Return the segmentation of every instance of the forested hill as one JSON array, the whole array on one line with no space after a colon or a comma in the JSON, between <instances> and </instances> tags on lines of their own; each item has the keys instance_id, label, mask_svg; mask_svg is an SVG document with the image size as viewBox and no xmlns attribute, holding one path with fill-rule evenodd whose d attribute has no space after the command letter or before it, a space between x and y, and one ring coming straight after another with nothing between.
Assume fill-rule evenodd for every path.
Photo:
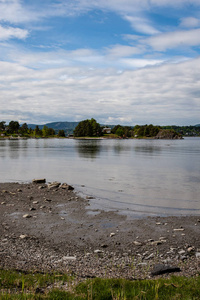
<instances>
[{"instance_id":1,"label":"forested hill","mask_svg":"<svg viewBox=\"0 0 200 300\"><path fill-rule=\"evenodd\" d=\"M79 123L80 122L53 122L51 123L44 124L42 125L32 124L28 124L28 127L34 130L37 125L41 130L44 126L48 126L46 127L50 128L54 129L56 133L60 130L64 130L66 134L72 134L73 132L73 131Z\"/></svg>"}]
</instances>

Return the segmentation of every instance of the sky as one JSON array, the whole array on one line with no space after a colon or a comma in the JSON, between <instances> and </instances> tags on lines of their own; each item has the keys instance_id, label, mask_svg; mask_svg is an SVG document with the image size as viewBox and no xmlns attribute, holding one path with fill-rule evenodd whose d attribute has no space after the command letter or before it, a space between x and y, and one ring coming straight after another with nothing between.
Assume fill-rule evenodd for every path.
<instances>
[{"instance_id":1,"label":"sky","mask_svg":"<svg viewBox=\"0 0 200 300\"><path fill-rule=\"evenodd\" d=\"M200 123L200 0L42 0L0 0L0 121L8 122L15 120L21 123L29 123L42 124L59 121L78 121L94 118L101 124L141 125L145 124L164 125L194 125Z\"/></svg>"}]
</instances>

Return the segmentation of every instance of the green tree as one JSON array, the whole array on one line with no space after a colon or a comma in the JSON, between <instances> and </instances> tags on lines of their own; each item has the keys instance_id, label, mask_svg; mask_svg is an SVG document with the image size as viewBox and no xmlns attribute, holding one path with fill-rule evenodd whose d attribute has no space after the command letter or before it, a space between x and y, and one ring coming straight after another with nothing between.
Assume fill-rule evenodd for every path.
<instances>
[{"instance_id":1,"label":"green tree","mask_svg":"<svg viewBox=\"0 0 200 300\"><path fill-rule=\"evenodd\" d=\"M74 131L74 136L77 137L81 137L90 136L88 137L96 136L100 136L101 134L102 133L100 124L96 122L96 120L92 118L91 120L84 120L79 123L76 127Z\"/></svg>"},{"instance_id":2,"label":"green tree","mask_svg":"<svg viewBox=\"0 0 200 300\"><path fill-rule=\"evenodd\" d=\"M42 134L43 134L41 129L40 129L38 125L37 124L34 130L34 136L42 136Z\"/></svg>"},{"instance_id":3,"label":"green tree","mask_svg":"<svg viewBox=\"0 0 200 300\"><path fill-rule=\"evenodd\" d=\"M5 121L1 121L0 124L0 130L3 131L5 130L5 126L6 122Z\"/></svg>"},{"instance_id":4,"label":"green tree","mask_svg":"<svg viewBox=\"0 0 200 300\"><path fill-rule=\"evenodd\" d=\"M43 137L47 137L49 134L49 128L45 125L44 124L42 131L42 133Z\"/></svg>"},{"instance_id":5,"label":"green tree","mask_svg":"<svg viewBox=\"0 0 200 300\"><path fill-rule=\"evenodd\" d=\"M59 130L58 133L58 137L65 137L65 131L63 130Z\"/></svg>"},{"instance_id":6,"label":"green tree","mask_svg":"<svg viewBox=\"0 0 200 300\"><path fill-rule=\"evenodd\" d=\"M18 133L20 126L18 122L19 121L10 121L8 127L8 132L12 134L14 133Z\"/></svg>"},{"instance_id":7,"label":"green tree","mask_svg":"<svg viewBox=\"0 0 200 300\"><path fill-rule=\"evenodd\" d=\"M22 124L22 125L20 129L21 133L23 134L27 134L29 130L28 127L27 123L26 123Z\"/></svg>"}]
</instances>

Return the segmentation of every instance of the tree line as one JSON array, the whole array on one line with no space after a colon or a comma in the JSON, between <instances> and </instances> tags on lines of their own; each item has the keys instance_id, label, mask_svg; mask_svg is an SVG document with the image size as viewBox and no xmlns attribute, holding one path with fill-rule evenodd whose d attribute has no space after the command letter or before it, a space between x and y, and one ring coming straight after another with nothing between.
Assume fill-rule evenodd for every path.
<instances>
[{"instance_id":1,"label":"tree line","mask_svg":"<svg viewBox=\"0 0 200 300\"><path fill-rule=\"evenodd\" d=\"M145 137L149 137L151 138L157 136L157 135L161 129L161 127L159 126L155 126L151 124L149 125L137 125L133 127L134 126L124 126L118 124L118 125L114 126L111 131L112 137L126 138L137 137L141 138ZM96 120L92 118L91 120L87 119L80 122L76 127L74 131L74 136L77 137L96 137L108 135L103 132L103 128L105 128L105 126L100 126L100 124L96 122Z\"/></svg>"},{"instance_id":2,"label":"tree line","mask_svg":"<svg viewBox=\"0 0 200 300\"><path fill-rule=\"evenodd\" d=\"M28 123L23 123L21 126L18 121L10 121L7 125L5 121L1 121L0 124L0 131L2 136L8 136L15 135L13 136L32 137L52 137L56 136L61 137L65 137L65 133L64 130L59 130L57 134L57 136L54 129L52 128L48 128L45 124L41 130L37 124L35 128L36 129L29 128L27 124Z\"/></svg>"},{"instance_id":3,"label":"tree line","mask_svg":"<svg viewBox=\"0 0 200 300\"><path fill-rule=\"evenodd\" d=\"M90 119L84 120L77 125L73 132L74 137L98 137L103 136L123 138L153 138L157 137L160 138L164 137L177 135L178 133L185 134L184 127L171 126L161 127L162 126L147 125L125 126L119 125L119 124L113 127L110 134L104 133L105 126L101 126L94 118ZM18 121L11 121L7 125L5 121L0 121L0 130L1 136L18 135L26 137L55 137L53 136L61 137L65 137L65 131L61 129L56 134L55 130L44 125L42 129L37 125L36 125L35 129L29 128L26 123L20 125ZM200 127L193 126L191 129L191 125L189 128L192 133L200 133ZM181 129L183 130L177 130L177 128ZM162 134L158 135L160 134L162 130Z\"/></svg>"}]
</instances>

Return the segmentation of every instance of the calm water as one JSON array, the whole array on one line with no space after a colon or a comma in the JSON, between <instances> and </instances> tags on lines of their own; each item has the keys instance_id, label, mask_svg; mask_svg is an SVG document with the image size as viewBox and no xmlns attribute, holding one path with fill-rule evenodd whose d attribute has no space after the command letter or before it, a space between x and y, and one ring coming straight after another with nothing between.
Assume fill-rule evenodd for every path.
<instances>
[{"instance_id":1,"label":"calm water","mask_svg":"<svg viewBox=\"0 0 200 300\"><path fill-rule=\"evenodd\" d=\"M49 181L58 181L70 183L81 193L95 197L91 202L92 208L115 210L135 216L150 215L177 215L200 214L200 138L186 138L182 140L84 140L60 139L0 140L0 182L9 182L13 181L24 182L30 181L34 178L45 178Z\"/></svg>"}]
</instances>

